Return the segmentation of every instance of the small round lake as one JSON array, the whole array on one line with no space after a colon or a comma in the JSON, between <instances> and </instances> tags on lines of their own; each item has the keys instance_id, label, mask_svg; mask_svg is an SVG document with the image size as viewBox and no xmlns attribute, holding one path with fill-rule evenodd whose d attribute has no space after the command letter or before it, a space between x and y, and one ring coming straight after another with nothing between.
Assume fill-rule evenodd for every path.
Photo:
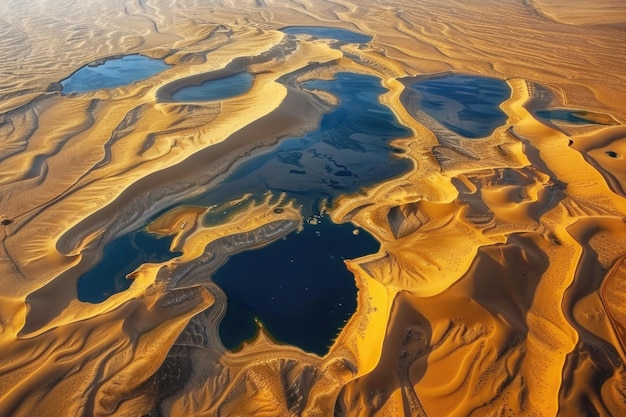
<instances>
[{"instance_id":1,"label":"small round lake","mask_svg":"<svg viewBox=\"0 0 626 417\"><path fill-rule=\"evenodd\" d=\"M417 109L408 107L409 112L415 116L416 110L422 111L453 132L467 138L479 138L488 136L498 127L506 122L507 116L498 106L510 97L511 92L507 83L499 79L459 74L450 74L444 76L429 78L412 83L407 88L418 94Z\"/></svg>"},{"instance_id":2,"label":"small round lake","mask_svg":"<svg viewBox=\"0 0 626 417\"><path fill-rule=\"evenodd\" d=\"M366 35L350 31L350 30L340 28L324 27L302 26L291 26L282 29L282 32L289 35L307 35L321 39L330 39L345 43L351 43L362 44L370 42L373 37Z\"/></svg>"},{"instance_id":3,"label":"small round lake","mask_svg":"<svg viewBox=\"0 0 626 417\"><path fill-rule=\"evenodd\" d=\"M253 80L253 76L247 72L243 72L238 74L222 78L210 80L206 81L199 85L191 85L181 88L172 95L172 100L179 102L204 101L220 100L240 95L246 92L251 88Z\"/></svg>"},{"instance_id":4,"label":"small round lake","mask_svg":"<svg viewBox=\"0 0 626 417\"><path fill-rule=\"evenodd\" d=\"M104 61L90 64L83 67L61 82L63 94L78 93L87 92L102 89L118 87L130 84L134 82L146 79L170 67L161 60L153 59L140 55L129 55L124 57L108 59Z\"/></svg>"},{"instance_id":5,"label":"small round lake","mask_svg":"<svg viewBox=\"0 0 626 417\"><path fill-rule=\"evenodd\" d=\"M307 224L302 232L294 233L264 248L234 255L212 278L226 293L228 302L227 312L220 325L220 338L227 349L235 350L245 341L253 338L258 330L255 320L259 320L269 334L280 342L297 346L308 352L324 355L341 329L356 310L356 288L353 275L346 268L342 260L377 252L379 243L368 232L355 233L355 227L349 224L334 224L323 218L321 223L313 225Z\"/></svg>"}]
</instances>

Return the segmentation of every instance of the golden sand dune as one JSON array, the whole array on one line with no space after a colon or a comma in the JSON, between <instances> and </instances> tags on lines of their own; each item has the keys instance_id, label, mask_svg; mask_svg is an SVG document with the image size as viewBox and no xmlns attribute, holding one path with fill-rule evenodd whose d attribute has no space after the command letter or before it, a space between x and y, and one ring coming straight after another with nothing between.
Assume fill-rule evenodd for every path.
<instances>
[{"instance_id":1,"label":"golden sand dune","mask_svg":"<svg viewBox=\"0 0 626 417\"><path fill-rule=\"evenodd\" d=\"M573 25L614 25L623 30L626 22L626 8L623 4L609 0L601 0L591 4L587 2L566 2L559 0L531 0L530 3L537 13L560 22Z\"/></svg>"},{"instance_id":2,"label":"golden sand dune","mask_svg":"<svg viewBox=\"0 0 626 417\"><path fill-rule=\"evenodd\" d=\"M88 2L49 0L0 3L0 416L333 416L618 416L626 414L626 321L624 288L626 245L626 76L623 50L625 11L620 1L488 0L353 1L349 0L227 0L218 2L156 0ZM303 209L285 194L269 192L261 201L246 194L217 206L179 204L218 185L236 167L275 146L281 139L317 129L322 115L341 103L331 93L301 88L304 80L331 79L342 71L377 76L385 90L379 99L410 132L392 143L414 168L398 177L337 198L326 208L334 222L357 224L379 240L380 251L344 262L358 288L356 309L323 357L276 341L259 321L257 335L235 352L223 346L218 329L229 303L211 277L233 254L266 246L303 227ZM420 108L421 96L409 88L415 81L465 73L504 81L511 94L499 106L507 119L485 138L467 139ZM130 287L94 303L79 300L78 279L101 261L110 242L147 224L147 233L171 239L172 260L143 263L128 275ZM161 60L170 65L161 72L128 85L66 94L60 83L80 68L132 53ZM254 79L248 91L224 99L176 101L173 95L182 88L248 71ZM342 28L374 37L371 42L343 44L305 35L288 36L279 29L300 25ZM571 120L541 116L560 112L571 115Z\"/></svg>"}]
</instances>

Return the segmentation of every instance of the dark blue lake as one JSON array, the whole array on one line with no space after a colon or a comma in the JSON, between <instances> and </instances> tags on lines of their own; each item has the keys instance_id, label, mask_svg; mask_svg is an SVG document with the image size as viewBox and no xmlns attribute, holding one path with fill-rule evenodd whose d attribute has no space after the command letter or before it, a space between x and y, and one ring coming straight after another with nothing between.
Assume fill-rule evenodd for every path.
<instances>
[{"instance_id":1,"label":"dark blue lake","mask_svg":"<svg viewBox=\"0 0 626 417\"><path fill-rule=\"evenodd\" d=\"M293 35L309 35L316 38L323 39L330 39L345 43L352 43L361 44L370 42L373 37L351 31L346 29L326 27L296 26L289 26L281 30L286 34Z\"/></svg>"},{"instance_id":2,"label":"dark blue lake","mask_svg":"<svg viewBox=\"0 0 626 417\"><path fill-rule=\"evenodd\" d=\"M191 85L180 89L172 95L172 100L180 102L193 101L204 101L219 100L240 95L246 92L251 88L253 80L253 76L247 72L243 72L238 74L223 78L206 81L200 85L196 86Z\"/></svg>"},{"instance_id":3,"label":"dark blue lake","mask_svg":"<svg viewBox=\"0 0 626 417\"><path fill-rule=\"evenodd\" d=\"M254 338L258 329L255 320L259 320L271 336L282 343L298 346L304 350L321 355L325 354L340 330L356 309L356 288L353 276L346 268L342 261L378 251L380 245L370 234L363 232L354 235L355 227L349 224L336 225L323 217L321 223L313 225L306 224L302 232L292 234L261 249L237 254L218 270L212 279L227 293L228 307L219 329L221 340L227 349L236 350L243 341Z\"/></svg>"},{"instance_id":4,"label":"dark blue lake","mask_svg":"<svg viewBox=\"0 0 626 417\"><path fill-rule=\"evenodd\" d=\"M510 88L507 83L499 79L459 74L452 74L439 77L430 78L415 82L408 87L419 94L421 98L417 104L418 108L433 118L448 129L467 138L479 138L488 136L498 127L506 122L508 116L498 107L501 103L509 98L511 93Z\"/></svg>"},{"instance_id":5,"label":"dark blue lake","mask_svg":"<svg viewBox=\"0 0 626 417\"><path fill-rule=\"evenodd\" d=\"M97 65L91 64L83 67L66 79L61 81L62 91L64 94L85 92L128 85L134 82L146 79L170 67L161 60L153 59L140 55L129 55L119 58L109 59Z\"/></svg>"},{"instance_id":6,"label":"dark blue lake","mask_svg":"<svg viewBox=\"0 0 626 417\"><path fill-rule=\"evenodd\" d=\"M298 346L307 351L323 354L356 308L356 288L352 274L346 268L341 259L363 256L378 251L378 243L366 232L353 235L353 225L338 225L325 218L320 225L307 225L301 234L292 234L261 249L234 255L230 261L216 273L214 279L227 294L228 310L220 326L220 336L225 346L232 349L254 336L256 329L255 319L259 320L277 341ZM410 132L399 124L390 110L378 102L378 97L386 91L378 78L361 74L339 73L335 80L303 82L302 88L325 90L338 97L339 104L322 117L319 128L302 136L283 140L277 146L242 163L225 179L203 195L184 201L180 205L212 206L235 200L250 192L255 199L262 200L267 192L285 193L287 200L295 200L306 217L319 212L324 201L332 205L333 199L341 194L358 192L362 187L379 183L401 175L413 167L410 160L398 157L389 143L392 139L407 136ZM100 264L79 281L79 299L96 303L110 296L112 287L121 292L120 278L134 270L140 257L144 263L177 256L152 246L160 243L159 238L144 242L147 247L138 247L136 237L132 235L120 238L109 245ZM253 267L253 273L243 266ZM156 258L144 257L150 253Z\"/></svg>"}]
</instances>

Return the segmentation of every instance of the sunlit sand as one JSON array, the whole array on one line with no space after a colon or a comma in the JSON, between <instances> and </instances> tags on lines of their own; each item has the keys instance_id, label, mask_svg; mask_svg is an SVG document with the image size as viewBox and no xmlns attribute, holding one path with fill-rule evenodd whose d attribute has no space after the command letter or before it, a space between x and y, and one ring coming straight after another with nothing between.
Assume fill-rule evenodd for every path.
<instances>
[{"instance_id":1,"label":"sunlit sand","mask_svg":"<svg viewBox=\"0 0 626 417\"><path fill-rule=\"evenodd\" d=\"M621 1L507 0L426 0L414 1L292 0L222 1L109 0L100 2L29 0L0 3L0 416L471 416L618 416L626 414L626 164L626 58L626 9ZM392 141L393 157L409 161L412 168L396 177L319 203L335 223L353 222L380 242L380 251L344 261L358 288L355 311L322 357L279 341L258 321L257 335L233 352L222 345L218 329L229 299L210 277L233 255L265 246L302 229L307 211L285 192L271 190L261 199L244 193L235 200L208 206L180 204L215 187L239 166L275 148L279 142L315 130L340 99L327 91L301 88L305 80L331 80L344 71L377 77L385 91L379 98L408 133ZM418 105L424 97L408 90L413 82L453 74L500 79L511 92L499 105L503 120L484 136L471 138L452 131ZM79 301L77 280L101 260L105 249L115 238L145 226L150 234L171 238L171 260L145 263L129 274L130 286L94 303ZM106 85L90 91L64 91L62 82L85 66L136 53L164 63L162 71L123 85ZM246 72L252 76L251 84L231 95L176 100L177 90ZM329 27L353 32L346 41L280 31L291 26ZM465 114L455 101L455 117Z\"/></svg>"}]
</instances>

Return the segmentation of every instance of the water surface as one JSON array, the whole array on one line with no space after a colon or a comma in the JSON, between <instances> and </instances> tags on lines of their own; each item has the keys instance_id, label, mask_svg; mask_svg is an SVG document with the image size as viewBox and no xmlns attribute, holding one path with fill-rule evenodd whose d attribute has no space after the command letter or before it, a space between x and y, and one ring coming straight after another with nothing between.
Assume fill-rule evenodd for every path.
<instances>
[{"instance_id":1,"label":"water surface","mask_svg":"<svg viewBox=\"0 0 626 417\"><path fill-rule=\"evenodd\" d=\"M444 76L419 80L408 87L419 94L420 99L416 106L448 129L467 138L479 138L488 136L498 127L504 124L507 119L506 114L498 107L501 103L510 97L510 88L504 81L493 78L459 74L450 74Z\"/></svg>"},{"instance_id":2,"label":"water surface","mask_svg":"<svg viewBox=\"0 0 626 417\"><path fill-rule=\"evenodd\" d=\"M107 245L104 251L103 258L96 266L80 277L78 281L78 299L83 302L100 303L114 294L125 290L130 287L132 280L127 279L126 275L132 272L144 263L155 263L164 262L182 254L169 251L172 237L159 237L141 229L121 236Z\"/></svg>"},{"instance_id":3,"label":"water surface","mask_svg":"<svg viewBox=\"0 0 626 417\"><path fill-rule=\"evenodd\" d=\"M327 220L318 226L308 225L302 233L290 235L286 240L275 242L262 249L236 255L215 274L214 280L227 294L228 310L220 326L220 336L226 348L233 349L256 334L255 320L259 320L275 339L321 355L325 353L340 329L356 308L355 285L352 275L345 267L341 259L363 256L378 251L378 243L367 233L352 234L354 227L347 225L337 225ZM302 205L305 216L315 213L322 200L332 201L338 195L357 191L364 187L396 177L413 167L409 160L395 157L389 141L409 134L408 130L399 124L390 110L378 102L378 97L385 91L377 77L341 72L334 80L314 80L301 84L306 89L327 91L339 97L339 104L322 118L319 128L301 137L286 139L269 152L257 156L243 163L218 186L186 204L207 206L234 199L249 191L261 200L267 191L285 194Z\"/></svg>"},{"instance_id":4,"label":"water surface","mask_svg":"<svg viewBox=\"0 0 626 417\"><path fill-rule=\"evenodd\" d=\"M291 26L283 29L282 32L291 35L309 35L315 38L336 40L340 42L362 44L370 42L373 37L351 31L346 29L326 27L300 26Z\"/></svg>"},{"instance_id":5,"label":"water surface","mask_svg":"<svg viewBox=\"0 0 626 417\"><path fill-rule=\"evenodd\" d=\"M553 110L538 110L534 112L536 116L548 120L565 122L573 124L598 124L598 122L588 117L586 112L582 111L559 109L555 109Z\"/></svg>"},{"instance_id":6,"label":"water surface","mask_svg":"<svg viewBox=\"0 0 626 417\"><path fill-rule=\"evenodd\" d=\"M219 206L249 193L253 199L263 200L268 191L300 204L304 217L318 213L324 200L331 205L334 198L342 194L358 192L363 187L386 181L408 171L412 166L411 161L396 156L390 141L396 138L407 136L410 132L398 123L393 113L377 100L386 91L378 78L361 74L341 73L333 80L314 80L303 83L302 88L324 90L339 98L339 104L322 117L319 128L302 136L285 139L272 149L245 161L220 183L202 195L183 201L179 205L196 206ZM376 252L379 244L365 232L355 235L353 226L335 224L324 218L320 225L307 225L301 234L292 234L261 249L234 255L215 275L214 279L227 295L228 309L219 329L223 344L232 350L255 335L256 320L260 321L277 341L296 345L309 352L324 354L356 306L356 289L353 277L342 262L343 258L355 258ZM79 281L79 296L82 301L101 302L113 292L125 290L131 282L122 278L143 262L157 262L177 256L167 251L167 245L153 247L159 241L137 242L144 232L136 232L112 242L105 250L103 261Z\"/></svg>"},{"instance_id":7,"label":"water surface","mask_svg":"<svg viewBox=\"0 0 626 417\"><path fill-rule=\"evenodd\" d=\"M356 192L365 186L372 185L395 177L411 169L412 163L407 159L395 157L394 150L389 143L392 139L409 135L409 131L399 124L390 110L378 102L378 97L386 91L378 78L366 75L340 72L334 80L314 80L303 83L301 87L313 90L317 89L327 91L339 98L339 104L329 113L323 116L319 128L300 137L283 140L271 151L244 162L223 182L206 194L192 200L189 204L210 206L224 201L233 200L251 191L260 200L268 190L278 193L285 192L303 205L306 216L320 208L315 206L321 199L331 200L340 194Z\"/></svg>"},{"instance_id":8,"label":"water surface","mask_svg":"<svg viewBox=\"0 0 626 417\"><path fill-rule=\"evenodd\" d=\"M212 278L226 292L228 303L227 312L221 323L219 331L222 342L228 349L235 350L243 341L251 339L256 335L257 327L255 321L259 320L269 334L280 342L297 346L306 351L323 355L356 309L356 287L352 273L346 269L343 260L377 252L379 243L368 233L362 232L355 235L355 227L349 224L334 224L324 218L319 224L311 225L307 224L302 232L292 234L264 248L234 255Z\"/></svg>"},{"instance_id":9,"label":"water surface","mask_svg":"<svg viewBox=\"0 0 626 417\"><path fill-rule=\"evenodd\" d=\"M201 84L196 86L192 85L184 87L177 91L172 96L172 100L180 102L193 101L204 101L221 100L243 94L251 88L253 80L253 76L247 72L243 72L238 74L227 77L206 81Z\"/></svg>"},{"instance_id":10,"label":"water surface","mask_svg":"<svg viewBox=\"0 0 626 417\"><path fill-rule=\"evenodd\" d=\"M129 55L124 57L109 59L101 63L94 63L84 66L69 77L61 82L63 94L87 92L102 89L118 87L131 84L134 82L146 79L170 67L161 60L153 59L140 55Z\"/></svg>"}]
</instances>

